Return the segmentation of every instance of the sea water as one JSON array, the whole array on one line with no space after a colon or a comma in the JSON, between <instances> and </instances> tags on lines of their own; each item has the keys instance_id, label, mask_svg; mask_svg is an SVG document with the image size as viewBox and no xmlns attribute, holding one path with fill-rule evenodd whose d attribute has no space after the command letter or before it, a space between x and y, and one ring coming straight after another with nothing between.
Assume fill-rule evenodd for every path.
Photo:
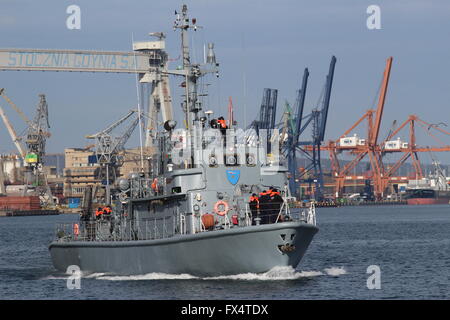
<instances>
[{"instance_id":1,"label":"sea water","mask_svg":"<svg viewBox=\"0 0 450 320\"><path fill-rule=\"evenodd\" d=\"M121 276L100 273L83 275L79 282L79 289L68 289L69 276L53 269L47 245L53 240L56 223L77 221L78 216L66 214L55 216L25 217L0 217L0 299L207 299L274 299L278 300L303 299L450 299L450 205L435 205L431 206L398 206L322 208L317 208L317 221L320 229L314 238L305 256L297 268L277 267L263 274L250 273L215 277L198 277L187 274L173 274L153 273L141 275Z\"/></svg>"}]
</instances>

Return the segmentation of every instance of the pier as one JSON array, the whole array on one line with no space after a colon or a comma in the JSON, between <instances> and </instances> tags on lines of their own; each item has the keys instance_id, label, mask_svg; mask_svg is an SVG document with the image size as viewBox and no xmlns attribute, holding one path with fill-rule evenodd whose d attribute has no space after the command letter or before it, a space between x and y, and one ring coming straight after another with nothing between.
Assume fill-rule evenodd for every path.
<instances>
[{"instance_id":1,"label":"pier","mask_svg":"<svg viewBox=\"0 0 450 320\"><path fill-rule=\"evenodd\" d=\"M24 216L35 216L54 215L59 215L59 211L57 210L0 210L0 217Z\"/></svg>"}]
</instances>

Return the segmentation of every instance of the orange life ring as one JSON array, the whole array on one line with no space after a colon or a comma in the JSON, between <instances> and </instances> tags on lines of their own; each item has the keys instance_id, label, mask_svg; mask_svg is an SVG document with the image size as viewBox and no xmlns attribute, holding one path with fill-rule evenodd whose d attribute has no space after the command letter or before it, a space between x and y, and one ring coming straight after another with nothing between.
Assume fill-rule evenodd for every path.
<instances>
[{"instance_id":1,"label":"orange life ring","mask_svg":"<svg viewBox=\"0 0 450 320\"><path fill-rule=\"evenodd\" d=\"M220 201L217 201L214 207L214 210L218 215L223 216L229 211L229 207L228 203L222 200L218 200ZM219 210L219 206L223 206L223 210Z\"/></svg>"}]
</instances>

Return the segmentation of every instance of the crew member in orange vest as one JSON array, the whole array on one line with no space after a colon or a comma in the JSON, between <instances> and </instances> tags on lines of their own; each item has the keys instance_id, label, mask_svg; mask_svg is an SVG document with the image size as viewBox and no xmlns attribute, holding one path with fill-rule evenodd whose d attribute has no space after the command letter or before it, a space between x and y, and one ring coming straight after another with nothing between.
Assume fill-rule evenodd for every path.
<instances>
[{"instance_id":1,"label":"crew member in orange vest","mask_svg":"<svg viewBox=\"0 0 450 320\"><path fill-rule=\"evenodd\" d=\"M270 192L270 196L273 197L276 195L280 196L280 192L276 189L271 189Z\"/></svg>"},{"instance_id":2,"label":"crew member in orange vest","mask_svg":"<svg viewBox=\"0 0 450 320\"><path fill-rule=\"evenodd\" d=\"M102 208L100 207L99 206L95 213L96 219L100 219L102 217L103 213L104 213Z\"/></svg>"},{"instance_id":3,"label":"crew member in orange vest","mask_svg":"<svg viewBox=\"0 0 450 320\"><path fill-rule=\"evenodd\" d=\"M158 179L156 178L155 177L151 185L151 188L154 192L156 195L158 192Z\"/></svg>"},{"instance_id":4,"label":"crew member in orange vest","mask_svg":"<svg viewBox=\"0 0 450 320\"><path fill-rule=\"evenodd\" d=\"M271 219L270 219L272 223L275 223L280 212L281 207L283 202L283 198L282 198L280 193L277 189L273 188L271 188L270 197L270 209ZM282 222L282 220L281 216L279 220L281 220Z\"/></svg>"},{"instance_id":5,"label":"crew member in orange vest","mask_svg":"<svg viewBox=\"0 0 450 320\"><path fill-rule=\"evenodd\" d=\"M226 124L226 122L224 118L223 117L219 117L217 120L218 125L224 139L224 146L226 146L226 131L228 128Z\"/></svg>"},{"instance_id":6,"label":"crew member in orange vest","mask_svg":"<svg viewBox=\"0 0 450 320\"><path fill-rule=\"evenodd\" d=\"M225 119L223 117L219 117L217 121L220 127L220 129L227 129L227 127Z\"/></svg>"},{"instance_id":7,"label":"crew member in orange vest","mask_svg":"<svg viewBox=\"0 0 450 320\"><path fill-rule=\"evenodd\" d=\"M270 200L270 192L263 190L264 191L260 193L259 200L259 215L261 219L261 224L268 224L270 220L269 214L270 214L269 202Z\"/></svg>"},{"instance_id":8,"label":"crew member in orange vest","mask_svg":"<svg viewBox=\"0 0 450 320\"><path fill-rule=\"evenodd\" d=\"M254 193L253 193L249 200L249 205L252 215L253 219L254 218L258 217L259 201L259 200L256 194Z\"/></svg>"},{"instance_id":9,"label":"crew member in orange vest","mask_svg":"<svg viewBox=\"0 0 450 320\"><path fill-rule=\"evenodd\" d=\"M112 209L108 206L105 206L103 209L103 213L106 217L110 217L111 213L112 213Z\"/></svg>"}]
</instances>

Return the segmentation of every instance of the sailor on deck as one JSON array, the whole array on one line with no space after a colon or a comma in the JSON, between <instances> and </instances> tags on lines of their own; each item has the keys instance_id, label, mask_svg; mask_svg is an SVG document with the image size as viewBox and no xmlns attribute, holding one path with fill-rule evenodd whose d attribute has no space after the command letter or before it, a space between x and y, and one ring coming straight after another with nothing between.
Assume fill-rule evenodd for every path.
<instances>
[{"instance_id":1,"label":"sailor on deck","mask_svg":"<svg viewBox=\"0 0 450 320\"><path fill-rule=\"evenodd\" d=\"M105 206L103 209L103 216L107 218L110 218L111 216L112 210L110 206Z\"/></svg>"},{"instance_id":2,"label":"sailor on deck","mask_svg":"<svg viewBox=\"0 0 450 320\"><path fill-rule=\"evenodd\" d=\"M252 218L258 218L259 200L257 196L255 193L253 193L249 200L249 206L252 214Z\"/></svg>"},{"instance_id":3,"label":"sailor on deck","mask_svg":"<svg viewBox=\"0 0 450 320\"><path fill-rule=\"evenodd\" d=\"M269 217L270 211L270 196L268 191L264 190L260 193L259 200L260 209L259 210L260 212L261 224L266 224L270 223L270 215Z\"/></svg>"},{"instance_id":4,"label":"sailor on deck","mask_svg":"<svg viewBox=\"0 0 450 320\"><path fill-rule=\"evenodd\" d=\"M102 208L100 207L99 206L95 213L96 220L97 219L101 219L102 217L104 212Z\"/></svg>"},{"instance_id":5,"label":"sailor on deck","mask_svg":"<svg viewBox=\"0 0 450 320\"><path fill-rule=\"evenodd\" d=\"M280 194L280 192L275 188L274 187L271 191L270 196L270 219L272 223L275 223L279 214L282 205L284 201Z\"/></svg>"}]
</instances>

